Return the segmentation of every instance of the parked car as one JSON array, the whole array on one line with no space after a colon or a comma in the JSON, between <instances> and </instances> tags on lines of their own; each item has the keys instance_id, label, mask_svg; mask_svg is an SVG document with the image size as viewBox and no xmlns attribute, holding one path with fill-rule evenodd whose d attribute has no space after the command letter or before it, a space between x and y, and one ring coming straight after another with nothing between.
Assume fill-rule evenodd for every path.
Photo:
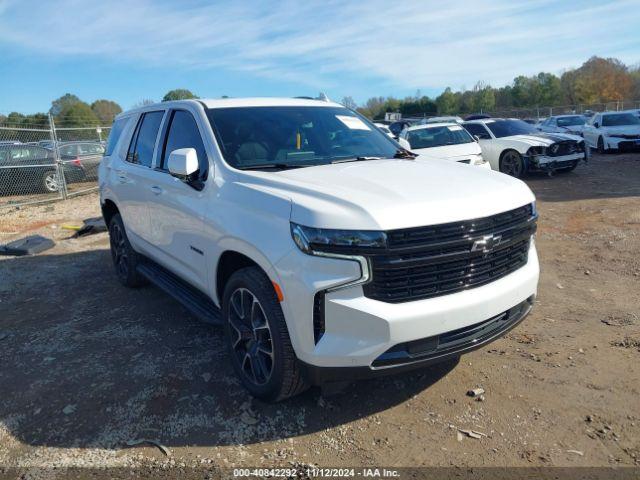
<instances>
[{"instance_id":1,"label":"parked car","mask_svg":"<svg viewBox=\"0 0 640 480\"><path fill-rule=\"evenodd\" d=\"M251 99L183 100L142 107L116 116L99 172L100 202L110 234L111 253L118 280L131 288L150 280L201 318L223 326L231 364L248 392L267 401L281 400L301 392L310 384L325 384L389 374L454 359L502 336L527 316L535 301L539 269L533 234L536 229L535 197L525 184L506 176L445 162L421 162L360 115L336 103L311 99Z\"/></svg>"},{"instance_id":2,"label":"parked car","mask_svg":"<svg viewBox=\"0 0 640 480\"><path fill-rule=\"evenodd\" d=\"M60 143L58 149L62 162L74 162L79 161L85 169L87 180L93 180L97 179L99 163L102 159L105 149L101 143L97 142L86 142L79 141L75 142L68 142Z\"/></svg>"},{"instance_id":3,"label":"parked car","mask_svg":"<svg viewBox=\"0 0 640 480\"><path fill-rule=\"evenodd\" d=\"M392 138L394 138L394 136L393 134L387 125L384 125L386 124L376 122L376 123L373 124L377 127L384 133L388 136Z\"/></svg>"},{"instance_id":4,"label":"parked car","mask_svg":"<svg viewBox=\"0 0 640 480\"><path fill-rule=\"evenodd\" d=\"M425 118L419 122L421 124L438 123L455 123L460 124L464 121L461 117L457 116L441 116L439 117L433 117Z\"/></svg>"},{"instance_id":5,"label":"parked car","mask_svg":"<svg viewBox=\"0 0 640 480\"><path fill-rule=\"evenodd\" d=\"M20 144L13 145L0 145L0 189L4 192L26 192L30 193L37 192L51 193L59 191L61 187L54 155L52 151L40 146ZM85 176L84 168L80 162L73 161L64 164L63 171L66 182L70 183L84 180Z\"/></svg>"},{"instance_id":6,"label":"parked car","mask_svg":"<svg viewBox=\"0 0 640 480\"><path fill-rule=\"evenodd\" d=\"M638 149L640 148L640 119L636 116L629 112L624 111L622 112L607 112L595 114L584 128L583 133L584 138L588 146L592 148L596 148L599 153L603 153L613 150L620 150L624 151Z\"/></svg>"},{"instance_id":7,"label":"parked car","mask_svg":"<svg viewBox=\"0 0 640 480\"><path fill-rule=\"evenodd\" d=\"M397 139L404 128L410 127L412 123L406 120L400 120L398 121L393 122L388 126L389 130L393 133L393 138Z\"/></svg>"},{"instance_id":8,"label":"parked car","mask_svg":"<svg viewBox=\"0 0 640 480\"><path fill-rule=\"evenodd\" d=\"M539 124L537 127L540 131L550 133L564 133L581 136L587 121L587 118L582 115L558 115L549 117Z\"/></svg>"},{"instance_id":9,"label":"parked car","mask_svg":"<svg viewBox=\"0 0 640 480\"><path fill-rule=\"evenodd\" d=\"M476 114L471 114L466 117L465 117L464 121L469 121L473 120L486 119L491 118L491 116L487 114L483 114L480 113Z\"/></svg>"},{"instance_id":10,"label":"parked car","mask_svg":"<svg viewBox=\"0 0 640 480\"><path fill-rule=\"evenodd\" d=\"M632 110L627 110L627 112L632 113L630 114L634 115L640 119L640 109L630 109Z\"/></svg>"},{"instance_id":11,"label":"parked car","mask_svg":"<svg viewBox=\"0 0 640 480\"><path fill-rule=\"evenodd\" d=\"M423 158L427 160L435 158L484 167L490 169L490 165L483 160L481 149L477 141L460 125L453 123L434 123L412 126L402 131L399 141L402 146L420 155L418 159Z\"/></svg>"},{"instance_id":12,"label":"parked car","mask_svg":"<svg viewBox=\"0 0 640 480\"><path fill-rule=\"evenodd\" d=\"M492 169L520 178L532 171L542 171L547 173L572 171L578 165L579 161L587 159L587 150L583 139L574 135L560 134L549 134L538 131L535 127L517 119L497 119L472 120L463 124L464 128L470 133L478 138L482 151L483 158L491 164Z\"/></svg>"}]
</instances>

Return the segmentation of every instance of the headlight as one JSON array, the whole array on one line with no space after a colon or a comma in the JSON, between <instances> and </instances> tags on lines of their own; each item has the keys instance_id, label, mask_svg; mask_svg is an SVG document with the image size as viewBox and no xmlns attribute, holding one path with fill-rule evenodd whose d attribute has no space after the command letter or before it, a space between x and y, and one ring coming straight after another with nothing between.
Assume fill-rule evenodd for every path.
<instances>
[{"instance_id":1,"label":"headlight","mask_svg":"<svg viewBox=\"0 0 640 480\"><path fill-rule=\"evenodd\" d=\"M529 156L541 155L545 155L546 151L546 148L542 146L532 146L527 152Z\"/></svg>"},{"instance_id":2,"label":"headlight","mask_svg":"<svg viewBox=\"0 0 640 480\"><path fill-rule=\"evenodd\" d=\"M309 227L297 224L291 222L291 234L294 241L300 250L311 255L318 252L345 253L358 249L369 248L384 248L386 245L386 233L379 231L349 230L325 229Z\"/></svg>"},{"instance_id":3,"label":"headlight","mask_svg":"<svg viewBox=\"0 0 640 480\"><path fill-rule=\"evenodd\" d=\"M537 201L533 201L531 205L532 212L532 216L535 217L538 215L537 207L536 202Z\"/></svg>"}]
</instances>

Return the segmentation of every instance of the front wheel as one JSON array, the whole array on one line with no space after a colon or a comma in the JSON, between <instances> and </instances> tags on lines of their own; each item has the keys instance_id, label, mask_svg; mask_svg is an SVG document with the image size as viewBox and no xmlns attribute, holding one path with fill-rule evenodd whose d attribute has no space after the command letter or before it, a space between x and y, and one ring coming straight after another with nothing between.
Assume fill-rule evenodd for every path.
<instances>
[{"instance_id":1,"label":"front wheel","mask_svg":"<svg viewBox=\"0 0 640 480\"><path fill-rule=\"evenodd\" d=\"M512 150L508 150L502 154L500 161L500 170L501 172L516 178L522 178L526 173L527 169L526 164L522 156L516 151Z\"/></svg>"},{"instance_id":2,"label":"front wheel","mask_svg":"<svg viewBox=\"0 0 640 480\"><path fill-rule=\"evenodd\" d=\"M602 136L601 135L598 139L597 144L597 152L601 154L603 154L607 151L604 144L604 140Z\"/></svg>"},{"instance_id":3,"label":"front wheel","mask_svg":"<svg viewBox=\"0 0 640 480\"><path fill-rule=\"evenodd\" d=\"M50 170L43 173L41 177L41 188L44 192L49 193L54 193L60 191L61 187L61 182L58 173L54 170Z\"/></svg>"},{"instance_id":4,"label":"front wheel","mask_svg":"<svg viewBox=\"0 0 640 480\"><path fill-rule=\"evenodd\" d=\"M247 267L234 273L225 286L223 298L223 312L224 326L231 362L244 387L255 397L268 402L277 402L301 393L308 387L302 375L290 340L284 316L272 284L266 275L258 267Z\"/></svg>"}]
</instances>

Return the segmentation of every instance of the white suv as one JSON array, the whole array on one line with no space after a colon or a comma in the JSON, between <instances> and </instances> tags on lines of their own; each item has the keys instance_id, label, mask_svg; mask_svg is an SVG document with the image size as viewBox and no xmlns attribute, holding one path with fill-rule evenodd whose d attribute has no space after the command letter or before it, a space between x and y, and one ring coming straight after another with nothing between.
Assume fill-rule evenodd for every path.
<instances>
[{"instance_id":1,"label":"white suv","mask_svg":"<svg viewBox=\"0 0 640 480\"><path fill-rule=\"evenodd\" d=\"M533 237L537 218L533 193L521 181L493 172L448 162L419 162L362 116L334 103L303 99L255 99L188 100L152 105L121 114L115 120L99 175L102 211L109 228L112 256L119 281L133 287L151 281L204 320L224 326L231 361L244 386L254 395L269 401L281 400L304 390L308 385L347 381L419 367L458 357L499 337L522 320L532 307L537 288L539 268Z\"/></svg>"}]
</instances>

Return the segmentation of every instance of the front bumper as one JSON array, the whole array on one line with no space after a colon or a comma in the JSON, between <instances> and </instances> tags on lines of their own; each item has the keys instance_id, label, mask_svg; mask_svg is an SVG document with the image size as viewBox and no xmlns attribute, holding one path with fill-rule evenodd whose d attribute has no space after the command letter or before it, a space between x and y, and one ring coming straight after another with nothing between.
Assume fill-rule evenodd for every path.
<instances>
[{"instance_id":1,"label":"front bumper","mask_svg":"<svg viewBox=\"0 0 640 480\"><path fill-rule=\"evenodd\" d=\"M365 297L360 285L325 292L323 304L324 332L317 342L313 327L314 299L317 292L358 279L361 272L356 262L310 256L294 250L275 266L286 299L281 303L297 358L310 370L314 367L361 367L367 370L376 370L378 366L374 365L381 355L400 344L442 335L484 322L505 312L535 296L539 277L539 266L534 240L529 247L527 264L512 273L485 285L452 294L402 303L389 303Z\"/></svg>"},{"instance_id":2,"label":"front bumper","mask_svg":"<svg viewBox=\"0 0 640 480\"><path fill-rule=\"evenodd\" d=\"M555 157L543 155L528 156L529 166L529 170L536 171L551 172L560 169L571 167L576 162L583 161L588 162L588 155L586 151L562 156L555 156Z\"/></svg>"},{"instance_id":3,"label":"front bumper","mask_svg":"<svg viewBox=\"0 0 640 480\"><path fill-rule=\"evenodd\" d=\"M397 345L378 357L370 367L321 367L301 362L301 367L308 381L315 385L379 377L427 367L436 364L456 359L461 355L480 348L501 337L520 323L531 312L535 298L534 294L528 299L500 314L477 324L445 334L417 340Z\"/></svg>"},{"instance_id":4,"label":"front bumper","mask_svg":"<svg viewBox=\"0 0 640 480\"><path fill-rule=\"evenodd\" d=\"M616 149L622 151L629 151L640 150L640 139L631 139L620 137L615 137L607 136L604 140L608 148L612 149Z\"/></svg>"}]
</instances>

